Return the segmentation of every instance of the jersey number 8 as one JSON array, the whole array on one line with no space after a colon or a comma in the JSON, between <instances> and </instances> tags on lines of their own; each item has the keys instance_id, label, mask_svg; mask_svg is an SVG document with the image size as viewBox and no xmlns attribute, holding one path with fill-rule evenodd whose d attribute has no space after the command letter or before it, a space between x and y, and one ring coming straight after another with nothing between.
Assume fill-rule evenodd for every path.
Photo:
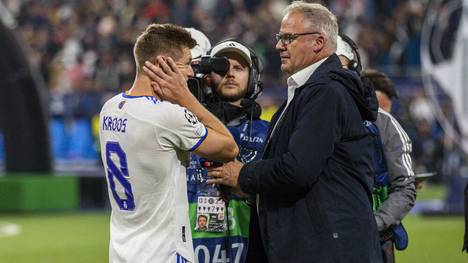
<instances>
[{"instance_id":1,"label":"jersey number 8","mask_svg":"<svg viewBox=\"0 0 468 263\"><path fill-rule=\"evenodd\" d=\"M135 207L134 198L131 185L127 179L129 176L128 172L126 155L120 145L116 142L106 142L106 155L107 173L109 185L110 189L115 200L121 210L133 211ZM116 181L123 187L124 191L125 198L123 198L117 193L116 188ZM111 157L112 152L117 155L120 166L117 166L114 162Z\"/></svg>"}]
</instances>

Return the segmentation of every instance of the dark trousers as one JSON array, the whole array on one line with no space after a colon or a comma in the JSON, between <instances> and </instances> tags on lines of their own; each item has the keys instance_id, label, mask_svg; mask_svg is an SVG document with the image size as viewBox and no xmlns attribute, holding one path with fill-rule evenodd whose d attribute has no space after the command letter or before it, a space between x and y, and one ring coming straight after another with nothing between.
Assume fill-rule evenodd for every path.
<instances>
[{"instance_id":1,"label":"dark trousers","mask_svg":"<svg viewBox=\"0 0 468 263\"><path fill-rule=\"evenodd\" d=\"M395 262L394 249L393 242L391 239L387 239L389 240L381 241L381 249L384 263L393 263Z\"/></svg>"},{"instance_id":2,"label":"dark trousers","mask_svg":"<svg viewBox=\"0 0 468 263\"><path fill-rule=\"evenodd\" d=\"M253 206L251 212L249 231L249 244L245 263L268 263L267 257L265 252L260 233L259 229L257 212L255 206Z\"/></svg>"}]
</instances>

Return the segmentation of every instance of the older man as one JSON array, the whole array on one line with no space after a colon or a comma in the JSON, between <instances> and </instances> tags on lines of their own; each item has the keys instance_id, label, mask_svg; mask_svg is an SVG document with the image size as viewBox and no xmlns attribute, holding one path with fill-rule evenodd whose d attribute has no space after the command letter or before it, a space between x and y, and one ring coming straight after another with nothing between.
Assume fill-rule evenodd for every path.
<instances>
[{"instance_id":1,"label":"older man","mask_svg":"<svg viewBox=\"0 0 468 263\"><path fill-rule=\"evenodd\" d=\"M274 116L262 160L246 164L231 162L220 167L210 169L211 183L218 183L240 188L244 193L257 194L260 230L269 262L381 262L376 224L373 215L370 201L373 181L371 159L372 149L370 136L363 124L363 120L374 120L376 115L370 108L359 78L343 69L335 53L338 28L336 18L328 9L319 4L311 4L298 1L288 6L278 34L276 47L281 56L281 70L288 75L288 98Z\"/></svg>"}]
</instances>

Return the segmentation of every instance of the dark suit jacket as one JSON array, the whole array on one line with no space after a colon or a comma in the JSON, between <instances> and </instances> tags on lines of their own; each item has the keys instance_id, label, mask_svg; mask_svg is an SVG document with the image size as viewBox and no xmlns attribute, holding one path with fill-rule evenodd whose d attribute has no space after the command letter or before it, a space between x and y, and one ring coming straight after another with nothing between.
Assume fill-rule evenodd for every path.
<instances>
[{"instance_id":1,"label":"dark suit jacket","mask_svg":"<svg viewBox=\"0 0 468 263\"><path fill-rule=\"evenodd\" d=\"M242 168L239 178L239 183L243 191L254 194L259 192L259 219L260 231L269 262L321 262L372 263L381 262L378 234L371 206L371 192L373 181L373 175L371 162L372 148L371 138L363 124L365 108L360 105L366 98L356 98L362 89L360 80L341 69L341 65L337 56L332 55L320 65L305 84L296 90L294 97L265 149L263 160L247 164ZM284 103L274 117L270 127L274 127L283 108Z\"/></svg>"}]
</instances>

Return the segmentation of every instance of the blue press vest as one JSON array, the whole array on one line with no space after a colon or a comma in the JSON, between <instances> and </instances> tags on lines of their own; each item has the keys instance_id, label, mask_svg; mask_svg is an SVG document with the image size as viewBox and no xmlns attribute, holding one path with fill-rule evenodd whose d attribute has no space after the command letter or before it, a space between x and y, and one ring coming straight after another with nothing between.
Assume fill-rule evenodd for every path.
<instances>
[{"instance_id":1,"label":"blue press vest","mask_svg":"<svg viewBox=\"0 0 468 263\"><path fill-rule=\"evenodd\" d=\"M206 184L207 176L207 171L200 165L200 157L192 153L190 163L187 169L188 195L190 211L190 219L196 262L227 262L228 257L230 262L244 262L247 254L250 217L250 206L247 201L239 198L228 191L229 204L226 212L227 218L227 226L224 227L225 231L215 232L200 232L195 229L197 217L197 203L200 196L220 197L221 195L219 188ZM268 122L261 120L250 120L243 118L237 125L227 126L233 136L239 148L238 160L245 163L261 159L269 125Z\"/></svg>"}]
</instances>

